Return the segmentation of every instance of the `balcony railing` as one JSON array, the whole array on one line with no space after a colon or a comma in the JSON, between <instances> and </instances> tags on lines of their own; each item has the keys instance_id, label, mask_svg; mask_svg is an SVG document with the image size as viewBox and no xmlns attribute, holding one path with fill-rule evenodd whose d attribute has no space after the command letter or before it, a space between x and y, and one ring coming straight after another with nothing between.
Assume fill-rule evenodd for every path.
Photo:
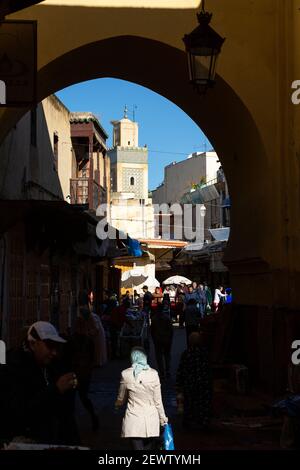
<instances>
[{"instance_id":1,"label":"balcony railing","mask_svg":"<svg viewBox=\"0 0 300 470\"><path fill-rule=\"evenodd\" d=\"M106 190L100 185L95 181L88 178L75 178L70 180L70 186L71 204L88 204L89 209L97 211L96 210L99 205L107 202Z\"/></svg>"}]
</instances>

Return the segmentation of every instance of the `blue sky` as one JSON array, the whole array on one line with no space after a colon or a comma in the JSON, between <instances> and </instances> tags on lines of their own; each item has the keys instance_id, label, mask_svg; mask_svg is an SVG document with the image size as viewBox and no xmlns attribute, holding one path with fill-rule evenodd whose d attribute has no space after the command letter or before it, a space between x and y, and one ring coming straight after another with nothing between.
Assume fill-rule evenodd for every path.
<instances>
[{"instance_id":1,"label":"blue sky","mask_svg":"<svg viewBox=\"0 0 300 470\"><path fill-rule=\"evenodd\" d=\"M57 95L70 111L88 111L96 114L102 125L109 135L108 146L112 146L112 127L109 121L123 118L125 104L128 106L128 119L133 119L133 107L136 106L135 113L135 119L139 124L139 146L147 144L149 152L149 189L153 189L163 181L164 167L171 162L185 159L188 154L197 151L209 150L211 146L199 127L176 105L159 95L144 87L121 80L106 78L80 83L59 91Z\"/></svg>"}]
</instances>

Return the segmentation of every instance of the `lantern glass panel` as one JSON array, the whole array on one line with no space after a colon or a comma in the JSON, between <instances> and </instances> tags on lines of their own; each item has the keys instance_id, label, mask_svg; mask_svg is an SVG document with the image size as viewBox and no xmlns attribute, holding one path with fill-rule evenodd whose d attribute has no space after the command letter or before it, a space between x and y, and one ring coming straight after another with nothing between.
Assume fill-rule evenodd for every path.
<instances>
[{"instance_id":1,"label":"lantern glass panel","mask_svg":"<svg viewBox=\"0 0 300 470\"><path fill-rule=\"evenodd\" d=\"M215 77L216 64L217 56L215 55L205 56L201 56L201 57L190 54L189 59L189 70L190 80L196 84L202 85L206 85L211 83L214 81Z\"/></svg>"}]
</instances>

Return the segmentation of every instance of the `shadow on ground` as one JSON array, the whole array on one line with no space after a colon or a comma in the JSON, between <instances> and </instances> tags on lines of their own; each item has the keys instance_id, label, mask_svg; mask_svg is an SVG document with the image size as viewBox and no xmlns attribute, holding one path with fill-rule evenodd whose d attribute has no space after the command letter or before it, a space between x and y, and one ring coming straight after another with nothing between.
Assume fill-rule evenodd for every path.
<instances>
[{"instance_id":1,"label":"shadow on ground","mask_svg":"<svg viewBox=\"0 0 300 470\"><path fill-rule=\"evenodd\" d=\"M221 387L216 386L214 396L214 416L209 430L204 432L188 432L181 426L181 416L177 414L175 390L175 375L180 356L185 347L185 331L175 327L172 354L172 361L171 378L162 383L162 392L165 409L173 428L176 450L187 450L191 451L235 449L240 450L271 450L279 448L281 422L269 416L267 412L268 398L257 394L242 396L231 393ZM100 425L98 432L92 432L88 414L77 399L77 410L78 424L83 445L99 450L126 450L130 448L126 440L120 438L123 411L115 414L114 405L118 389L120 374L123 369L129 366L129 360L125 358L110 361L105 366L94 371L90 395L99 417ZM151 345L150 357L149 361L151 366L156 368L156 363L153 351L153 345Z\"/></svg>"}]
</instances>

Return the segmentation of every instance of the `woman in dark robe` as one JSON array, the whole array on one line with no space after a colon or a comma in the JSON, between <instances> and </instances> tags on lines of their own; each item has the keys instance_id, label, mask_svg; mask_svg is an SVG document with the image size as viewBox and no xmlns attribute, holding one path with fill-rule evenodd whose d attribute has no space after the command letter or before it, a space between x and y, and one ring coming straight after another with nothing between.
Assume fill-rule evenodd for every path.
<instances>
[{"instance_id":1,"label":"woman in dark robe","mask_svg":"<svg viewBox=\"0 0 300 470\"><path fill-rule=\"evenodd\" d=\"M177 399L180 406L183 400L183 425L188 428L197 429L206 428L209 424L211 413L212 389L212 385L207 348L203 344L203 335L197 332L193 332L189 337L189 346L182 354L177 372L176 381Z\"/></svg>"}]
</instances>

